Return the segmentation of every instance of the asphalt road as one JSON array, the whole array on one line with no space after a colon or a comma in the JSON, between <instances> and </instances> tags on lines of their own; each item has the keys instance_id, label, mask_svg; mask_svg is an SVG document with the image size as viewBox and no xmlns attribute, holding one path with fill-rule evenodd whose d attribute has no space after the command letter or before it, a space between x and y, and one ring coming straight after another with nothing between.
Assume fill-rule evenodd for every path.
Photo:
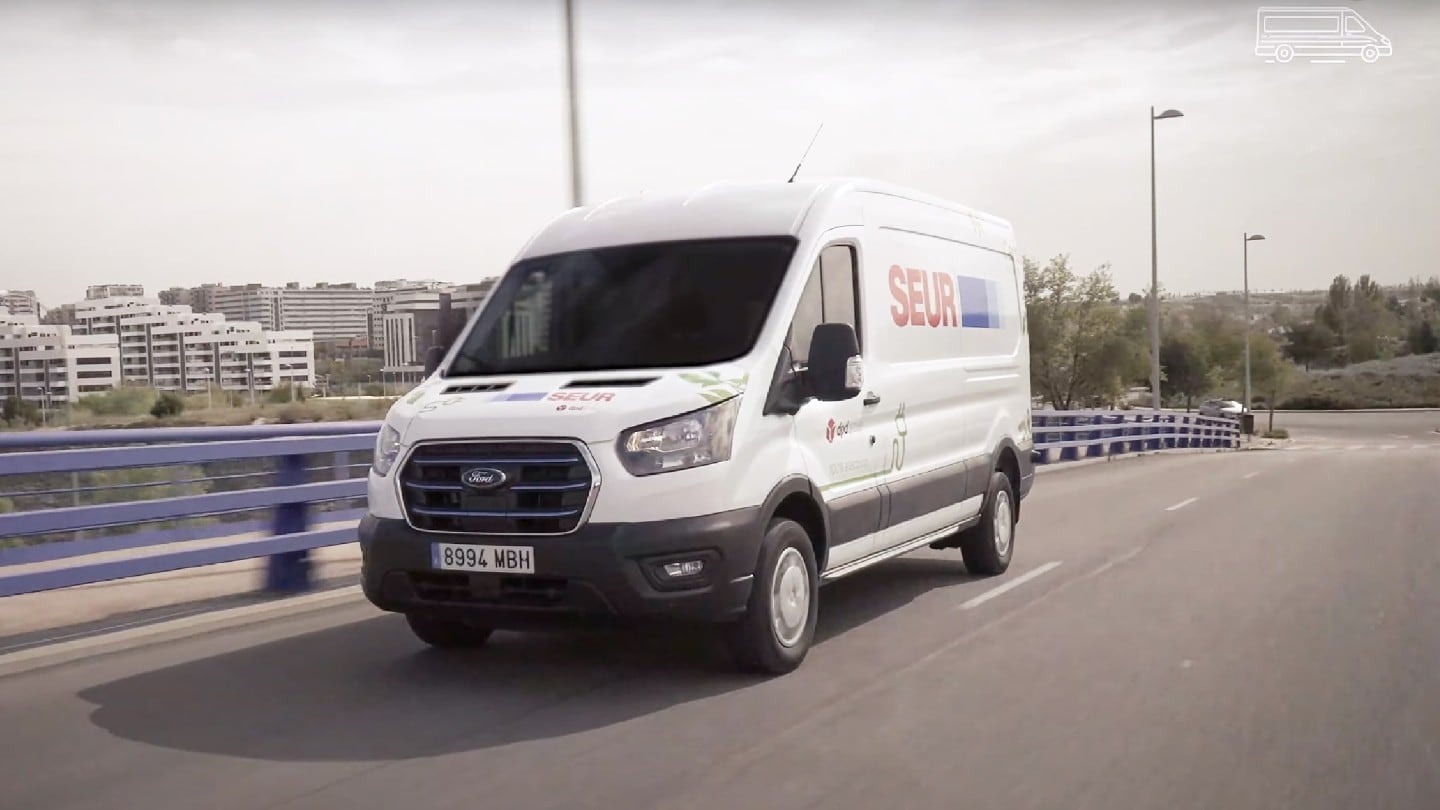
<instances>
[{"instance_id":1,"label":"asphalt road","mask_svg":"<svg viewBox=\"0 0 1440 810\"><path fill-rule=\"evenodd\" d=\"M449 656L421 648L398 620L360 604L0 679L0 806L7 810L255 808L592 808L599 810L746 808L1015 808L1211 810L1440 808L1440 437L1412 448L1190 455L1123 460L1044 474L1024 508L1013 570L998 580L972 580L955 554L925 551L823 589L821 641L799 672L769 682L735 676L700 636L498 636L488 650Z\"/></svg>"},{"instance_id":2,"label":"asphalt road","mask_svg":"<svg viewBox=\"0 0 1440 810\"><path fill-rule=\"evenodd\" d=\"M1392 444L1424 442L1440 439L1440 411L1396 411L1371 413L1277 412L1275 419L1276 427L1286 428L1297 441L1313 442ZM1269 415L1263 411L1256 411L1257 429L1267 426Z\"/></svg>"}]
</instances>

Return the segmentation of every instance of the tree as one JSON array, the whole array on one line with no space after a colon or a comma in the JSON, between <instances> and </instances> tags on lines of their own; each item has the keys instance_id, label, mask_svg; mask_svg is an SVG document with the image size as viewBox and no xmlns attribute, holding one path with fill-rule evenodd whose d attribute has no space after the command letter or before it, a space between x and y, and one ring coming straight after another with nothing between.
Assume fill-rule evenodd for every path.
<instances>
[{"instance_id":1,"label":"tree","mask_svg":"<svg viewBox=\"0 0 1440 810\"><path fill-rule=\"evenodd\" d=\"M1290 326L1285 352L1292 360L1304 366L1308 372L1314 364L1327 361L1337 344L1338 339L1334 332L1322 321L1311 321Z\"/></svg>"},{"instance_id":2,"label":"tree","mask_svg":"<svg viewBox=\"0 0 1440 810\"><path fill-rule=\"evenodd\" d=\"M1296 367L1284 357L1279 345L1267 335L1252 336L1251 353L1251 375L1254 388L1265 397L1269 412L1267 433L1274 431L1274 414L1277 401L1283 397L1296 378Z\"/></svg>"},{"instance_id":3,"label":"tree","mask_svg":"<svg viewBox=\"0 0 1440 810\"><path fill-rule=\"evenodd\" d=\"M1028 314L1033 388L1059 409L1071 409L1079 403L1090 403L1117 396L1128 373L1133 370L1136 346L1124 337L1125 320L1115 302L1117 295L1106 264L1081 277L1068 266L1068 255L1055 256L1043 267L1026 258L1024 262L1024 290Z\"/></svg>"},{"instance_id":4,"label":"tree","mask_svg":"<svg viewBox=\"0 0 1440 810\"><path fill-rule=\"evenodd\" d=\"M1430 321L1426 320L1418 323L1411 331L1409 338L1409 343L1411 351L1416 354L1428 354L1440 351L1440 338L1438 338Z\"/></svg>"},{"instance_id":5,"label":"tree","mask_svg":"<svg viewBox=\"0 0 1440 810\"><path fill-rule=\"evenodd\" d=\"M1171 391L1184 396L1187 412L1191 410L1194 399L1208 393L1213 383L1212 372L1204 347L1197 343L1193 335L1183 333L1169 335L1162 341L1160 359L1166 383Z\"/></svg>"}]
</instances>

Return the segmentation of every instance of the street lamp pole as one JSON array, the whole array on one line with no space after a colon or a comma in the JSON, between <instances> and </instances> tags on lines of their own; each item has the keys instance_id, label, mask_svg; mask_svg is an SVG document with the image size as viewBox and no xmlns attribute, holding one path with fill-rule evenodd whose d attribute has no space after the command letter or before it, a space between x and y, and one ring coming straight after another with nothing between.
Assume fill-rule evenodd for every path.
<instances>
[{"instance_id":1,"label":"street lamp pole","mask_svg":"<svg viewBox=\"0 0 1440 810\"><path fill-rule=\"evenodd\" d=\"M1243 304L1245 324L1244 344L1245 360L1244 407L1246 413L1250 411L1252 386L1251 381L1251 321L1248 286L1248 244L1252 241L1266 240L1263 235L1245 233L1243 239Z\"/></svg>"},{"instance_id":2,"label":"street lamp pole","mask_svg":"<svg viewBox=\"0 0 1440 810\"><path fill-rule=\"evenodd\" d=\"M1163 119L1183 117L1183 113L1172 108L1157 115L1154 106L1150 107L1150 180L1151 204L1152 272L1149 305L1151 349L1151 375L1152 401L1154 410L1159 411L1162 407L1160 381L1160 328L1158 286L1158 263L1155 152L1155 121Z\"/></svg>"},{"instance_id":3,"label":"street lamp pole","mask_svg":"<svg viewBox=\"0 0 1440 810\"><path fill-rule=\"evenodd\" d=\"M564 24L566 75L567 79L571 188L572 207L582 206L582 168L579 143L579 131L575 48L573 0L564 0Z\"/></svg>"}]
</instances>

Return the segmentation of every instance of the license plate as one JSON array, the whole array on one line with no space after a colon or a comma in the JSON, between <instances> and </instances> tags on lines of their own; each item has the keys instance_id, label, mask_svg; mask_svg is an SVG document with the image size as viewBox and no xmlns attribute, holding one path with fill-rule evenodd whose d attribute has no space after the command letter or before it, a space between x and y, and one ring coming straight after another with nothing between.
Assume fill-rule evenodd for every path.
<instances>
[{"instance_id":1,"label":"license plate","mask_svg":"<svg viewBox=\"0 0 1440 810\"><path fill-rule=\"evenodd\" d=\"M500 546L436 543L432 545L432 565L437 570L534 574L534 547L518 546Z\"/></svg>"}]
</instances>

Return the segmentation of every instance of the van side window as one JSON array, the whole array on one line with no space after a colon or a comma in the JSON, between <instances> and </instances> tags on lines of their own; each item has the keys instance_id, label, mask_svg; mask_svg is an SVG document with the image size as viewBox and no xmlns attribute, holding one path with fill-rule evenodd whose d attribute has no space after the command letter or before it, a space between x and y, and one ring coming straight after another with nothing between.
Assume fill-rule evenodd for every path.
<instances>
[{"instance_id":1,"label":"van side window","mask_svg":"<svg viewBox=\"0 0 1440 810\"><path fill-rule=\"evenodd\" d=\"M832 245L822 251L813 268L792 323L789 343L793 361L802 364L807 363L811 337L815 326L821 323L848 323L860 333L857 302L858 282L854 249L848 245Z\"/></svg>"}]
</instances>

